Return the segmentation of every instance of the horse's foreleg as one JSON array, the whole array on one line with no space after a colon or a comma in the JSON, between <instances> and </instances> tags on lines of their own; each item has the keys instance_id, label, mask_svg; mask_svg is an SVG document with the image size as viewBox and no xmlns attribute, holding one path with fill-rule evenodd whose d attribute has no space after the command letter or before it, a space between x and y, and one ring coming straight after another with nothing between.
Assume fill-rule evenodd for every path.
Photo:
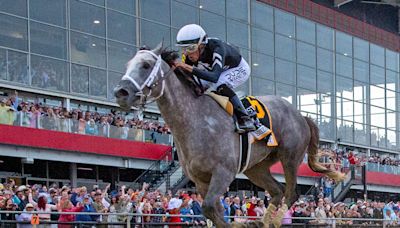
<instances>
[{"instance_id":1,"label":"horse's foreleg","mask_svg":"<svg viewBox=\"0 0 400 228\"><path fill-rule=\"evenodd\" d=\"M203 207L203 214L208 218L213 221L214 225L218 228L230 227L225 221L223 217L223 209L219 197L224 194L227 189L232 181L233 181L235 177L235 173L224 168L219 167L213 172L206 196L205 197L202 207Z\"/></svg>"}]
</instances>

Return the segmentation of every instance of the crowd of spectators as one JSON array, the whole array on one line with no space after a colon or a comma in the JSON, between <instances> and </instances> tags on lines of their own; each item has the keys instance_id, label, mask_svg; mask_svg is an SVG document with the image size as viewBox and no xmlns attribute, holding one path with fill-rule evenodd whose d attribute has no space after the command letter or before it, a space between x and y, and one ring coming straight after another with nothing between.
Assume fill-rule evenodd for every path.
<instances>
[{"instance_id":1,"label":"crowd of spectators","mask_svg":"<svg viewBox=\"0 0 400 228\"><path fill-rule=\"evenodd\" d=\"M187 191L179 191L175 194L148 190L149 185L144 183L142 189L135 189L124 186L112 190L108 184L103 190L96 185L89 189L85 187L71 188L67 186L60 188L56 186L44 186L37 184L31 186L27 185L16 186L15 182L11 179L6 183L0 185L0 206L1 220L22 221L31 221L32 214L27 212L36 211L45 213L38 214L40 221L79 222L94 222L101 226L105 223L115 223L107 227L123 227L122 223L126 223L128 218L134 223L154 225L161 222L176 223L178 228L182 224L206 225L207 221L202 215L202 196L198 193ZM379 223L379 221L357 221L353 218L363 219L385 219L391 224L396 224L400 221L399 212L400 202L382 202L363 200L347 203L340 202L334 203L320 193L315 197L311 195L302 197L291 206L283 218L283 224L299 223L324 224L333 222L328 218L339 218L335 224L354 224ZM244 216L253 216L262 217L270 199L270 195L266 191L263 198L252 196L247 197L243 191L243 194L226 194L220 197L220 202L224 209L224 215L227 222L244 222L257 219ZM76 215L66 215L50 214L50 212L77 212ZM125 215L117 215L112 213L136 213L137 215L129 218ZM106 213L101 215L80 214L78 212L89 212ZM43 227L57 227L57 225L50 225L42 224ZM71 227L66 224L59 224L58 227ZM1 213L1 211L14 211L17 213ZM196 217L184 217L184 215L199 215ZM340 220L340 218L351 218L351 220ZM173 217L167 216L167 214L179 216ZM162 216L150 216L153 214ZM29 223L25 226L31 227Z\"/></svg>"},{"instance_id":2,"label":"crowd of spectators","mask_svg":"<svg viewBox=\"0 0 400 228\"><path fill-rule=\"evenodd\" d=\"M62 107L53 107L45 106L39 103L25 102L19 100L17 91L15 96L0 98L0 124L17 125L21 125L27 127L39 128L92 135L109 136L114 138L133 139L138 136L133 135L134 130L130 136L130 130L135 129L141 129L164 134L170 134L170 130L168 126L157 121L140 120L137 118L130 118L118 111L112 111L106 114L97 112L84 111L77 109L69 111ZM114 130L109 131L110 125Z\"/></svg>"}]
</instances>

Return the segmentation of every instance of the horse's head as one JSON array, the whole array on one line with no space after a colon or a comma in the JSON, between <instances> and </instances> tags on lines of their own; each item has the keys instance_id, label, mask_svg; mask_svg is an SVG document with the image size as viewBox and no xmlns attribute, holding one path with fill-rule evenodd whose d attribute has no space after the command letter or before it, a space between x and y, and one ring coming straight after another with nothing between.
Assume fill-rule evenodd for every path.
<instances>
[{"instance_id":1,"label":"horse's head","mask_svg":"<svg viewBox=\"0 0 400 228\"><path fill-rule=\"evenodd\" d=\"M127 64L126 72L119 83L114 89L114 95L121 108L126 109L130 109L132 106L137 107L144 106L147 102L156 100L163 94L164 88L164 77L166 65L161 58L162 46L162 41L154 50L139 50L136 54Z\"/></svg>"}]
</instances>

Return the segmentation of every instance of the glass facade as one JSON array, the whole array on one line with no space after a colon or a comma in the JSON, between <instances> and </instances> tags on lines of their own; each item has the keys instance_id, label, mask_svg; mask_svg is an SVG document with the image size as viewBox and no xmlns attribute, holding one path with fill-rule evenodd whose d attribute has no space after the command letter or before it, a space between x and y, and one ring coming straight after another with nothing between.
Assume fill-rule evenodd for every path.
<instances>
[{"instance_id":1,"label":"glass facade","mask_svg":"<svg viewBox=\"0 0 400 228\"><path fill-rule=\"evenodd\" d=\"M175 49L174 40L177 32L183 24L198 23L204 27L210 37L217 37L238 47L253 70L248 84L241 87L245 92L255 95L275 94L283 97L297 107L302 113L315 119L319 126L323 139L398 151L400 147L399 53L254 0L224 0L220 1L204 0L119 0L20 0L10 1L0 0L0 80L3 85L19 85L38 89L38 93L43 90L75 95L77 97L88 97L101 101L113 101L112 90L124 72L126 63L142 45L153 47L163 39L165 45Z\"/></svg>"}]
</instances>

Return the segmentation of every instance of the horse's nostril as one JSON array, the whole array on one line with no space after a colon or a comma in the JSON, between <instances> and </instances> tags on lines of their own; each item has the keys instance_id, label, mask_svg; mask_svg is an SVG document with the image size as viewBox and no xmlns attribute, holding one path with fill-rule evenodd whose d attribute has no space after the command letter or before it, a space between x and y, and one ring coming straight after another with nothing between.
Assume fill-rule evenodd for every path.
<instances>
[{"instance_id":1,"label":"horse's nostril","mask_svg":"<svg viewBox=\"0 0 400 228\"><path fill-rule=\"evenodd\" d=\"M127 90L121 88L120 90L119 88L119 90L115 92L115 95L117 98L124 97L128 96L129 94Z\"/></svg>"}]
</instances>

